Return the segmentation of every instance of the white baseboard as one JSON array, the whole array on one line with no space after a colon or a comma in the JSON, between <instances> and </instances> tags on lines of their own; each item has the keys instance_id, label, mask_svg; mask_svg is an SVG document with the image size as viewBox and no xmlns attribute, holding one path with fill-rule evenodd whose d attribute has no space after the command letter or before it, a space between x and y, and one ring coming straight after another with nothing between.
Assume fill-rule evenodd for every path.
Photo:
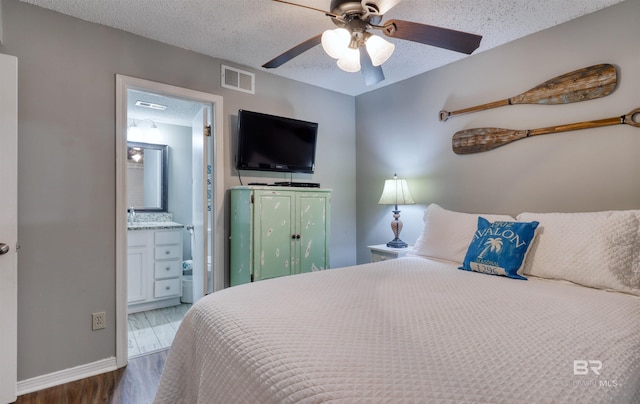
<instances>
[{"instance_id":1,"label":"white baseboard","mask_svg":"<svg viewBox=\"0 0 640 404\"><path fill-rule=\"evenodd\" d=\"M78 380L108 372L113 371L117 369L115 356L91 363L39 376L21 381L17 382L17 392L18 396Z\"/></svg>"}]
</instances>

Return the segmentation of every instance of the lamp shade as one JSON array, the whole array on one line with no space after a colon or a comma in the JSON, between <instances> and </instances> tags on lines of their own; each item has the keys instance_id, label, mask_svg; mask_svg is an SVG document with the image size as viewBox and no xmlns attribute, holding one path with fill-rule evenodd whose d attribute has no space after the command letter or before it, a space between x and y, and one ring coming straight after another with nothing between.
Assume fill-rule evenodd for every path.
<instances>
[{"instance_id":1,"label":"lamp shade","mask_svg":"<svg viewBox=\"0 0 640 404\"><path fill-rule=\"evenodd\" d=\"M410 193L406 180L397 178L395 175L393 179L386 180L384 186L383 191L378 204L385 205L403 205L416 204Z\"/></svg>"},{"instance_id":2,"label":"lamp shade","mask_svg":"<svg viewBox=\"0 0 640 404\"><path fill-rule=\"evenodd\" d=\"M324 31L321 38L321 43L324 50L329 56L335 59L340 59L348 48L351 38L351 36L348 30L344 28L338 28L336 29Z\"/></svg>"},{"instance_id":3,"label":"lamp shade","mask_svg":"<svg viewBox=\"0 0 640 404\"><path fill-rule=\"evenodd\" d=\"M366 46L367 52L371 58L373 66L378 66L384 63L392 54L395 48L393 44L381 37L376 35L371 35L366 42Z\"/></svg>"},{"instance_id":4,"label":"lamp shade","mask_svg":"<svg viewBox=\"0 0 640 404\"><path fill-rule=\"evenodd\" d=\"M347 48L340 59L338 59L337 64L339 68L345 71L350 72L357 72L361 69L360 58L360 54L358 49Z\"/></svg>"}]
</instances>

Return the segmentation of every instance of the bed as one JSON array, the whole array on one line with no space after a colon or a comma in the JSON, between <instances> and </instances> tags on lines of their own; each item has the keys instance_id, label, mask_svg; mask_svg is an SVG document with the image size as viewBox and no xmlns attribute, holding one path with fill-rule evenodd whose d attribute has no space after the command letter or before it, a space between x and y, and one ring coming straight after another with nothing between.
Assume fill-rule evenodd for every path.
<instances>
[{"instance_id":1,"label":"bed","mask_svg":"<svg viewBox=\"0 0 640 404\"><path fill-rule=\"evenodd\" d=\"M233 287L207 296L194 305L183 320L167 358L155 403L403 402L548 402L595 402L640 403L640 211L575 214L522 214L516 218L463 214L431 205L425 214L425 228L410 257L274 279ZM499 223L501 219L540 224L518 271L526 280L459 269L469 254L470 239L481 216ZM545 267L546 257L555 255L559 249L563 257ZM599 231L586 234L583 229L596 226ZM577 267L566 271L567 260ZM567 231L577 237L567 240Z\"/></svg>"}]
</instances>

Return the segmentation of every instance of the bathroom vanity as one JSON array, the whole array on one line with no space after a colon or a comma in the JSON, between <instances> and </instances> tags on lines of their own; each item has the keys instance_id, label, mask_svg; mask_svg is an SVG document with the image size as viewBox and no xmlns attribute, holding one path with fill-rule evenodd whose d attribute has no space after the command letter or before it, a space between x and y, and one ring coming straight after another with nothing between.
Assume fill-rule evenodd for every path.
<instances>
[{"instance_id":1,"label":"bathroom vanity","mask_svg":"<svg viewBox=\"0 0 640 404\"><path fill-rule=\"evenodd\" d=\"M182 245L183 225L175 222L167 221L163 222L142 222L129 224L127 237L128 249L127 269L128 273L128 312L132 313L176 305L180 304L180 299L182 292L182 269L183 249Z\"/></svg>"}]
</instances>

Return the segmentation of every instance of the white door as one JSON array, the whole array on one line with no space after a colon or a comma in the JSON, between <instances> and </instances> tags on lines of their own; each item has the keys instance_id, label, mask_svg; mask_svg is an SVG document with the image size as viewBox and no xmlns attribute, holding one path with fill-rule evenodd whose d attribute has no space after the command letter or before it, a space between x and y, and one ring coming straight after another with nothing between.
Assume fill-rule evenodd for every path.
<instances>
[{"instance_id":1,"label":"white door","mask_svg":"<svg viewBox=\"0 0 640 404\"><path fill-rule=\"evenodd\" d=\"M17 255L16 251L17 241L17 57L0 54L0 183L1 187L0 198L0 377L0 403L9 403L16 401L17 365Z\"/></svg>"},{"instance_id":2,"label":"white door","mask_svg":"<svg viewBox=\"0 0 640 404\"><path fill-rule=\"evenodd\" d=\"M206 246L208 246L208 233L207 182L207 167L208 155L207 138L205 132L208 121L208 109L204 106L194 117L192 123L192 191L193 195L192 202L193 238L192 248L193 270L193 301L196 302L208 292L204 289L207 285L207 270L208 252Z\"/></svg>"}]
</instances>

